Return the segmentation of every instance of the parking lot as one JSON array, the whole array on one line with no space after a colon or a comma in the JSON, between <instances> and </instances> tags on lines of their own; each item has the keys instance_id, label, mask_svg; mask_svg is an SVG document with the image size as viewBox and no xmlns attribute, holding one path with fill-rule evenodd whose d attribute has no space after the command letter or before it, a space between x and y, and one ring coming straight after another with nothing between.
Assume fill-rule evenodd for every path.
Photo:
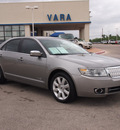
<instances>
[{"instance_id":1,"label":"parking lot","mask_svg":"<svg viewBox=\"0 0 120 130\"><path fill-rule=\"evenodd\" d=\"M10 80L7 84L1 85L0 86L0 130L119 130L120 128L120 94L112 95L102 98L91 98L79 97L75 102L68 104L64 104L56 102L48 90L46 90L23 84L12 82ZM98 48L105 51L106 52L101 55L113 56L112 57L120 58L120 45L112 45L98 44L94 44L93 46L94 48Z\"/></svg>"},{"instance_id":2,"label":"parking lot","mask_svg":"<svg viewBox=\"0 0 120 130\"><path fill-rule=\"evenodd\" d=\"M93 46L94 48L98 48L106 51L105 52L105 53L102 54L104 55L113 57L118 58L120 59L120 43L119 45L107 44L94 44Z\"/></svg>"}]
</instances>

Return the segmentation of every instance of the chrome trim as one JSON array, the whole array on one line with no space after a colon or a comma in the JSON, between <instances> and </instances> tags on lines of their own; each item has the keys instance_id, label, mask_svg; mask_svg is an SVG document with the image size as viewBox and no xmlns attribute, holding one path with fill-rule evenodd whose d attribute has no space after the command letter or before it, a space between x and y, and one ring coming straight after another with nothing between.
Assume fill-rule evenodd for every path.
<instances>
[{"instance_id":1,"label":"chrome trim","mask_svg":"<svg viewBox=\"0 0 120 130\"><path fill-rule=\"evenodd\" d=\"M106 70L110 77L115 78L120 78L120 66L116 66L118 67L110 67L106 68Z\"/></svg>"}]
</instances>

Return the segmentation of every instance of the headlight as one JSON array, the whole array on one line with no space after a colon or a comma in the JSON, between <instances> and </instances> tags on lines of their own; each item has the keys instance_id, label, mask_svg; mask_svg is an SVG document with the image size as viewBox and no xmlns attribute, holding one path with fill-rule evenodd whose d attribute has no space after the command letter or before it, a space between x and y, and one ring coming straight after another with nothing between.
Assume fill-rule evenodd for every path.
<instances>
[{"instance_id":1,"label":"headlight","mask_svg":"<svg viewBox=\"0 0 120 130\"><path fill-rule=\"evenodd\" d=\"M105 69L101 68L95 69L83 69L79 68L79 72L80 71L82 75L93 77L104 77L108 76L108 75Z\"/></svg>"}]
</instances>

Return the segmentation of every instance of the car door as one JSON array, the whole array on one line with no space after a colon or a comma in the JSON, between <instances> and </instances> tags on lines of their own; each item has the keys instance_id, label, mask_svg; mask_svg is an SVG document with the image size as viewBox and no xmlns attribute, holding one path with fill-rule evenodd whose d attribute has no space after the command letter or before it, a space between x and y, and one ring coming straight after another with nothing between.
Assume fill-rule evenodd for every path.
<instances>
[{"instance_id":1,"label":"car door","mask_svg":"<svg viewBox=\"0 0 120 130\"><path fill-rule=\"evenodd\" d=\"M2 46L1 50L0 51L0 64L3 70L5 77L9 79L14 79L17 74L18 71L17 66L19 55L19 46L21 39L14 39L10 40Z\"/></svg>"},{"instance_id":2,"label":"car door","mask_svg":"<svg viewBox=\"0 0 120 130\"><path fill-rule=\"evenodd\" d=\"M33 39L26 38L22 40L20 47L20 53L19 55L17 67L18 67L18 72L19 78L21 81L22 82L37 86L43 87L45 86L46 76L46 68L47 70L46 63L47 61L46 56L43 50L40 45L37 41ZM30 51L32 51L33 50L37 50L41 52L42 52L43 55L40 57L36 57L30 56Z\"/></svg>"}]
</instances>

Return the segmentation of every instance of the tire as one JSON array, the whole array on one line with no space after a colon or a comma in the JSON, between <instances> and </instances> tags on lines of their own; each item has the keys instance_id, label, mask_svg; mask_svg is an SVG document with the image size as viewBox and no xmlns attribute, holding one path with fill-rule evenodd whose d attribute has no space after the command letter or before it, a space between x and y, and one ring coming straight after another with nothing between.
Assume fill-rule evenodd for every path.
<instances>
[{"instance_id":1,"label":"tire","mask_svg":"<svg viewBox=\"0 0 120 130\"><path fill-rule=\"evenodd\" d=\"M78 45L83 48L83 45L81 44Z\"/></svg>"},{"instance_id":2,"label":"tire","mask_svg":"<svg viewBox=\"0 0 120 130\"><path fill-rule=\"evenodd\" d=\"M2 69L0 67L0 84L2 84L6 82L6 80L3 73Z\"/></svg>"},{"instance_id":3,"label":"tire","mask_svg":"<svg viewBox=\"0 0 120 130\"><path fill-rule=\"evenodd\" d=\"M91 47L86 48L89 49L91 49Z\"/></svg>"},{"instance_id":4,"label":"tire","mask_svg":"<svg viewBox=\"0 0 120 130\"><path fill-rule=\"evenodd\" d=\"M77 95L76 92L73 82L70 77L70 76L63 72L58 72L60 73L56 73L52 78L50 85L52 93L54 97L57 101L62 103L66 103L74 101L77 96L75 95Z\"/></svg>"}]
</instances>

